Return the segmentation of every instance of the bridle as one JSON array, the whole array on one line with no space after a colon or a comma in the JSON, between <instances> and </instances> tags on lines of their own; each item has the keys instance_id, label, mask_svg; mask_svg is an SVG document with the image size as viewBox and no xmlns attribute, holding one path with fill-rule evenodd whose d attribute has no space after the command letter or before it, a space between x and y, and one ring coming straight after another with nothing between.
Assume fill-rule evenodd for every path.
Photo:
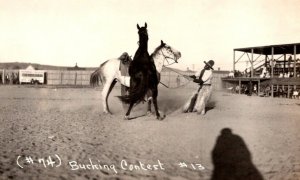
<instances>
[{"instance_id":1,"label":"bridle","mask_svg":"<svg viewBox=\"0 0 300 180\"><path fill-rule=\"evenodd\" d=\"M162 65L166 67L167 66L169 66L173 64L178 63L176 57L175 59L175 54L173 59L172 57L171 57L167 55L166 56L162 50L162 49L161 47L160 51L164 58L167 62L169 64L165 65ZM167 60L170 59L174 61L171 63ZM172 52L174 55L173 51Z\"/></svg>"}]
</instances>

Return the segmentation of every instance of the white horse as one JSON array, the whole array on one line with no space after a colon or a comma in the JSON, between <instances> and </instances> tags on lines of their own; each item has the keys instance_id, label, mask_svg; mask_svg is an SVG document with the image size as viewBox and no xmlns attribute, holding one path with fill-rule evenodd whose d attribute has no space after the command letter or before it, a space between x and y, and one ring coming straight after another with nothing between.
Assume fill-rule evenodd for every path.
<instances>
[{"instance_id":1,"label":"white horse","mask_svg":"<svg viewBox=\"0 0 300 180\"><path fill-rule=\"evenodd\" d=\"M92 85L98 83L100 79L103 85L102 96L103 113L108 113L112 114L109 109L108 103L108 99L109 95L117 81L121 82L122 88L122 93L125 93L124 88L130 86L130 79L129 75L125 76L121 76L120 66L121 60L117 58L115 59L111 59L106 61L100 65L100 67L93 72L91 76L91 83ZM161 43L154 51L151 55L151 57L153 60L155 64L157 72L159 75L162 70L165 60L170 65L168 59L170 59L174 61L174 62L170 64L177 63L177 60L181 57L181 53L177 50L172 47L161 41ZM150 107L148 105L148 110L150 110ZM150 101L148 103L150 106Z\"/></svg>"}]
</instances>

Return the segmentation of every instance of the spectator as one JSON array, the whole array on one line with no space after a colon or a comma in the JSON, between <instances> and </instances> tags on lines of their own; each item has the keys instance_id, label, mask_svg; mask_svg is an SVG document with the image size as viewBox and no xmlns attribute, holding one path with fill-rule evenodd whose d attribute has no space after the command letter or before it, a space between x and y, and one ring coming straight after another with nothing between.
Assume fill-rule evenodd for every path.
<instances>
[{"instance_id":1,"label":"spectator","mask_svg":"<svg viewBox=\"0 0 300 180\"><path fill-rule=\"evenodd\" d=\"M258 95L257 89L257 85L255 84L253 88L253 92L257 95Z\"/></svg>"},{"instance_id":2,"label":"spectator","mask_svg":"<svg viewBox=\"0 0 300 180\"><path fill-rule=\"evenodd\" d=\"M265 96L268 97L270 96L270 92L271 90L270 86L267 86L265 89Z\"/></svg>"}]
</instances>

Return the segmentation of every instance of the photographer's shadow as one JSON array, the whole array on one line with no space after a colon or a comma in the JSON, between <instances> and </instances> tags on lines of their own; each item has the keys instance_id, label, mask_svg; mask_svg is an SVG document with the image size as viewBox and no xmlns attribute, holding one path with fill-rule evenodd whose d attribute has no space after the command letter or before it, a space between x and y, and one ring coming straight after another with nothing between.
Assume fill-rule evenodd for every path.
<instances>
[{"instance_id":1,"label":"photographer's shadow","mask_svg":"<svg viewBox=\"0 0 300 180\"><path fill-rule=\"evenodd\" d=\"M232 133L231 129L227 128L221 129L221 134L217 139L215 146L212 152L212 157L214 168L213 173L211 179L214 180L262 180L263 177L252 162L251 159L251 155L245 143L241 137Z\"/></svg>"}]
</instances>

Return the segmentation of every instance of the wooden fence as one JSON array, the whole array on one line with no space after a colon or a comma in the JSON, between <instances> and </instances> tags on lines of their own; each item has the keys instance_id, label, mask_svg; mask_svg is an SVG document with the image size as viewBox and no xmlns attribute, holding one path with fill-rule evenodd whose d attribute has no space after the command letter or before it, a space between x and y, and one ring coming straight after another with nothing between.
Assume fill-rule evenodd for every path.
<instances>
[{"instance_id":1,"label":"wooden fence","mask_svg":"<svg viewBox=\"0 0 300 180\"><path fill-rule=\"evenodd\" d=\"M90 81L90 75L91 75L93 71L60 71L52 70L50 71L46 71L47 80L46 84L51 85L89 85Z\"/></svg>"},{"instance_id":2,"label":"wooden fence","mask_svg":"<svg viewBox=\"0 0 300 180\"><path fill-rule=\"evenodd\" d=\"M82 71L54 70L45 70L45 84L50 85L69 85L88 86L90 83L90 76L95 71L80 70ZM161 72L161 86L165 86L169 88L194 88L196 89L198 85L187 79L183 75L189 76L195 73L191 71L188 72L184 71L175 71L171 69L167 69ZM222 89L222 84L221 77L227 75L227 73L221 73L217 71L214 71L213 76L212 85L213 83L213 88L218 90ZM4 79L8 74L9 80L11 76L17 76L19 70L0 70L0 74L2 81L0 80L3 84L12 84L10 80L8 81ZM121 86L118 82L115 86Z\"/></svg>"}]
</instances>

